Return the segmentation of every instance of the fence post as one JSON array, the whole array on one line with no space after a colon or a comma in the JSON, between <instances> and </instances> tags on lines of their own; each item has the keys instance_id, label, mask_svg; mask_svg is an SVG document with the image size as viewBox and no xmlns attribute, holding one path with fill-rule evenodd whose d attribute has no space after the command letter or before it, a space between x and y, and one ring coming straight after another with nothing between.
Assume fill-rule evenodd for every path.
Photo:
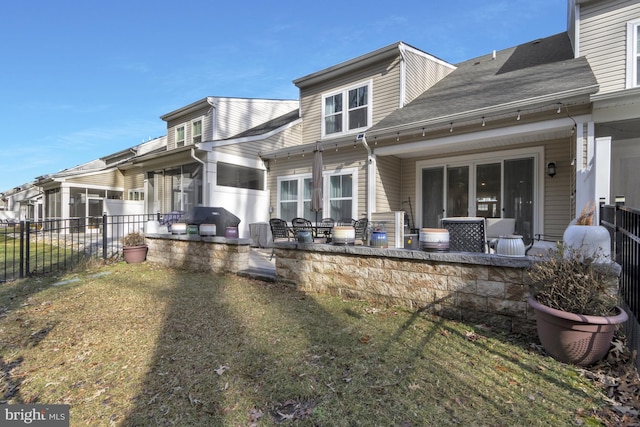
<instances>
[{"instance_id":1,"label":"fence post","mask_svg":"<svg viewBox=\"0 0 640 427\"><path fill-rule=\"evenodd\" d=\"M108 238L107 234L108 230L107 229L107 214L103 212L102 223L102 228L103 232L102 235L102 256L103 260L107 260L107 252Z\"/></svg>"},{"instance_id":2,"label":"fence post","mask_svg":"<svg viewBox=\"0 0 640 427\"><path fill-rule=\"evenodd\" d=\"M615 245L614 258L615 262L621 265L622 259L622 234L620 231L620 225L622 222L622 208L625 204L625 196L621 195L615 197L615 204L614 227Z\"/></svg>"},{"instance_id":3,"label":"fence post","mask_svg":"<svg viewBox=\"0 0 640 427\"><path fill-rule=\"evenodd\" d=\"M20 234L19 243L19 278L24 278L24 264L25 260L24 251L24 221L20 221L19 234Z\"/></svg>"}]
</instances>

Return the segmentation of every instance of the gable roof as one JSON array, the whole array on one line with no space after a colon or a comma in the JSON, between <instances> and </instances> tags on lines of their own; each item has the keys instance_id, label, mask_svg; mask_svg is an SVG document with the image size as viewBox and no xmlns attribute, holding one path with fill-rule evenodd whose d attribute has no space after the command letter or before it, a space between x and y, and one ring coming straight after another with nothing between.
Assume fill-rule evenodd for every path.
<instances>
[{"instance_id":1,"label":"gable roof","mask_svg":"<svg viewBox=\"0 0 640 427\"><path fill-rule=\"evenodd\" d=\"M444 124L456 119L478 118L484 113L514 112L519 106L531 108L582 95L597 93L598 83L585 57L575 58L567 32L499 51L495 55L489 54L457 64L457 68L428 90L404 107L396 110L371 128L369 132L382 132L407 126Z\"/></svg>"}]
</instances>

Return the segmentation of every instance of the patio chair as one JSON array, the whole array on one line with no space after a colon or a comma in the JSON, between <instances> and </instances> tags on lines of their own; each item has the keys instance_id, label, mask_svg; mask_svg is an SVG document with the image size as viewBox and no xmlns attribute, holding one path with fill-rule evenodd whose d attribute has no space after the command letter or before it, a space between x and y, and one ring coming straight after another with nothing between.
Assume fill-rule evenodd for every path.
<instances>
[{"instance_id":1,"label":"patio chair","mask_svg":"<svg viewBox=\"0 0 640 427\"><path fill-rule=\"evenodd\" d=\"M335 225L335 220L332 218L322 218L321 221L316 224L317 228L316 230L317 234L322 233L325 239L325 242L330 242L331 238L332 230Z\"/></svg>"},{"instance_id":2,"label":"patio chair","mask_svg":"<svg viewBox=\"0 0 640 427\"><path fill-rule=\"evenodd\" d=\"M366 244L367 240L367 234L368 220L367 218L363 218L357 221L356 221L354 226L355 230L355 238L361 240L363 244Z\"/></svg>"},{"instance_id":3,"label":"patio chair","mask_svg":"<svg viewBox=\"0 0 640 427\"><path fill-rule=\"evenodd\" d=\"M351 218L343 218L339 220L338 220L336 225L339 226L355 226L356 220Z\"/></svg>"},{"instance_id":4,"label":"patio chair","mask_svg":"<svg viewBox=\"0 0 640 427\"><path fill-rule=\"evenodd\" d=\"M486 249L486 231L485 218L481 217L450 217L441 219L442 228L449 230L449 250L463 252L478 252L485 253Z\"/></svg>"},{"instance_id":5,"label":"patio chair","mask_svg":"<svg viewBox=\"0 0 640 427\"><path fill-rule=\"evenodd\" d=\"M288 226L286 221L278 218L270 218L269 223L272 235L272 240L274 244L277 239L287 239L289 242L291 238L291 232ZM275 246L272 245L273 248L270 260L273 258L275 251Z\"/></svg>"},{"instance_id":6,"label":"patio chair","mask_svg":"<svg viewBox=\"0 0 640 427\"><path fill-rule=\"evenodd\" d=\"M316 234L316 230L313 225L310 221L304 218L294 218L291 222L294 235L299 231L311 231L313 240L317 237Z\"/></svg>"}]
</instances>

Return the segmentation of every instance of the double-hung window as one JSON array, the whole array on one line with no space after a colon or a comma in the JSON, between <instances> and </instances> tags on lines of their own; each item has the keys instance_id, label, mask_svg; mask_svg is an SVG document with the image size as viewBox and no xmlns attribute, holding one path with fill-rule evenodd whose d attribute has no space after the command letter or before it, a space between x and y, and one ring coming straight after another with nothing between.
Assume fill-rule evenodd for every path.
<instances>
[{"instance_id":1,"label":"double-hung window","mask_svg":"<svg viewBox=\"0 0 640 427\"><path fill-rule=\"evenodd\" d=\"M331 217L336 219L347 218L355 218L357 214L356 210L357 204L355 187L357 182L357 171L353 170L325 174L323 181L323 210L317 214L318 218ZM297 217L303 217L315 222L316 213L311 211L312 178L309 174L294 176L287 176L278 178L278 210L277 215L288 222Z\"/></svg>"},{"instance_id":2,"label":"double-hung window","mask_svg":"<svg viewBox=\"0 0 640 427\"><path fill-rule=\"evenodd\" d=\"M640 86L640 20L635 20L627 23L627 88L637 87Z\"/></svg>"},{"instance_id":3,"label":"double-hung window","mask_svg":"<svg viewBox=\"0 0 640 427\"><path fill-rule=\"evenodd\" d=\"M185 127L186 126L182 125L175 128L175 141L176 147L183 147L185 144Z\"/></svg>"},{"instance_id":4,"label":"double-hung window","mask_svg":"<svg viewBox=\"0 0 640 427\"><path fill-rule=\"evenodd\" d=\"M322 127L324 136L338 135L358 131L367 128L371 123L371 104L372 82L368 82L345 88L339 91L323 95L323 119Z\"/></svg>"},{"instance_id":5,"label":"double-hung window","mask_svg":"<svg viewBox=\"0 0 640 427\"><path fill-rule=\"evenodd\" d=\"M202 142L202 120L197 120L192 122L192 143L194 144Z\"/></svg>"}]
</instances>

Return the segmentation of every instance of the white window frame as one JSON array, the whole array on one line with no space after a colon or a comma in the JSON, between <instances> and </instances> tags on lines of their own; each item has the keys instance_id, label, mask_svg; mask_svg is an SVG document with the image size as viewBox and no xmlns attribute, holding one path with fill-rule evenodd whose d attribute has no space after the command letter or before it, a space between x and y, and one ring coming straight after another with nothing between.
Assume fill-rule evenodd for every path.
<instances>
[{"instance_id":1,"label":"white window frame","mask_svg":"<svg viewBox=\"0 0 640 427\"><path fill-rule=\"evenodd\" d=\"M373 83L372 79L367 81L361 82L330 92L323 94L321 98L321 122L322 136L328 138L361 132L371 126L372 121L373 97ZM367 125L357 128L349 129L349 91L355 89L361 88L362 87L367 87ZM336 95L342 95L342 131L328 134L326 130L325 118L327 117L325 110L325 100Z\"/></svg>"},{"instance_id":2,"label":"white window frame","mask_svg":"<svg viewBox=\"0 0 640 427\"><path fill-rule=\"evenodd\" d=\"M346 169L339 169L331 171L323 171L323 212L329 212L331 200L329 196L330 180L330 176L352 175L352 207L351 218L357 218L358 206L358 170L355 168L350 168ZM290 222L291 218L281 218L281 182L298 180L297 211L297 217L304 217L304 201L310 202L310 198L304 199L304 183L305 179L312 179L312 174L308 173L304 174L300 174L277 177L277 187L276 216ZM337 200L344 200L349 198L338 198ZM315 218L306 218L314 222ZM318 214L320 219L322 214ZM322 217L329 216L324 214ZM334 219L339 220L339 218Z\"/></svg>"},{"instance_id":3,"label":"white window frame","mask_svg":"<svg viewBox=\"0 0 640 427\"><path fill-rule=\"evenodd\" d=\"M145 200L145 195L144 188L135 188L137 189L132 189L128 190L128 200L143 201Z\"/></svg>"},{"instance_id":4,"label":"white window frame","mask_svg":"<svg viewBox=\"0 0 640 427\"><path fill-rule=\"evenodd\" d=\"M186 125L183 124L176 127L174 131L175 133L175 143L176 147L182 147L185 145L186 137ZM182 129L183 133L183 137L179 141L178 137L178 133L179 129Z\"/></svg>"},{"instance_id":5,"label":"white window frame","mask_svg":"<svg viewBox=\"0 0 640 427\"><path fill-rule=\"evenodd\" d=\"M639 86L638 81L640 70L638 70L638 58L640 57L640 53L638 47L638 28L640 28L640 19L627 22L627 39L626 84L627 89Z\"/></svg>"},{"instance_id":6,"label":"white window frame","mask_svg":"<svg viewBox=\"0 0 640 427\"><path fill-rule=\"evenodd\" d=\"M203 126L203 122L202 118L198 118L191 121L191 138L192 144L202 143ZM200 122L200 133L195 135L194 131L194 127L196 123Z\"/></svg>"}]
</instances>

